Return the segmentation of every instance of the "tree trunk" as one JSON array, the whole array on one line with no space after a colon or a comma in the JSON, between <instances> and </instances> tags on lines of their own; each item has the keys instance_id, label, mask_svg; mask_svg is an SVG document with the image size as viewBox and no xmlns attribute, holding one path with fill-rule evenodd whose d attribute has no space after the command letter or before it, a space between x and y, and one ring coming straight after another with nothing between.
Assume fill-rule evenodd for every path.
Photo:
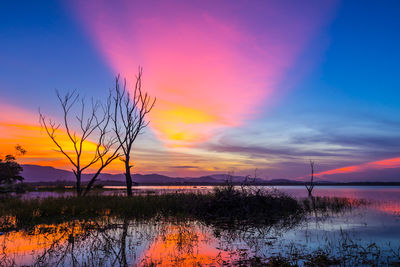
<instances>
[{"instance_id":1,"label":"tree trunk","mask_svg":"<svg viewBox=\"0 0 400 267\"><path fill-rule=\"evenodd\" d=\"M81 183L81 171L80 173L79 171L75 173L76 177L76 185L77 195L80 196L81 196L82 192Z\"/></svg>"},{"instance_id":2,"label":"tree trunk","mask_svg":"<svg viewBox=\"0 0 400 267\"><path fill-rule=\"evenodd\" d=\"M132 196L132 179L130 171L131 166L129 165L130 157L126 157L125 164L126 171L125 174L126 180L126 184L127 196Z\"/></svg>"},{"instance_id":3,"label":"tree trunk","mask_svg":"<svg viewBox=\"0 0 400 267\"><path fill-rule=\"evenodd\" d=\"M84 190L83 196L86 196L88 192L89 192L97 178L100 174L104 167L105 166L101 167L91 179L86 187L85 192Z\"/></svg>"},{"instance_id":4,"label":"tree trunk","mask_svg":"<svg viewBox=\"0 0 400 267\"><path fill-rule=\"evenodd\" d=\"M86 196L89 191L92 187L95 181L95 179L92 179L88 184L86 187L85 192L84 190L83 196Z\"/></svg>"}]
</instances>

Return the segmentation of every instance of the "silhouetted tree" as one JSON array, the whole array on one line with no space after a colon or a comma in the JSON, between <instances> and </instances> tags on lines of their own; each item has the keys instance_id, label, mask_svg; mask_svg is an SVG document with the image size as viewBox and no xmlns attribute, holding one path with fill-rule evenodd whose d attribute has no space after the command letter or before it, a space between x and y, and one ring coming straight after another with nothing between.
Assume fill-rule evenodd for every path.
<instances>
[{"instance_id":1,"label":"silhouetted tree","mask_svg":"<svg viewBox=\"0 0 400 267\"><path fill-rule=\"evenodd\" d=\"M76 91L70 92L63 96L57 91L57 96L63 112L63 122L59 124L50 119L46 119L46 116L39 111L41 124L49 137L57 147L59 152L65 156L71 164L76 178L76 188L78 196L86 195L92 187L102 170L114 160L119 157L117 139L111 134L110 123L112 117L111 106L111 96L108 97L105 103L91 101L91 108L87 111L84 98L81 98ZM82 185L81 185L82 173L90 167L98 169L92 176L83 193ZM62 124L70 145L73 147L72 151L65 147L57 134ZM80 107L73 118L70 117L71 110L80 101ZM74 122L77 125L78 131L72 130L71 126ZM94 145L94 149L90 150L86 148Z\"/></svg>"},{"instance_id":2,"label":"silhouetted tree","mask_svg":"<svg viewBox=\"0 0 400 267\"><path fill-rule=\"evenodd\" d=\"M18 181L22 182L24 178L19 174L23 171L23 169L21 165L16 162L16 158L14 155L8 154L10 155L6 155L4 159L0 158L0 185L4 184L9 185L10 185ZM15 148L17 156L18 155L22 155L26 153L26 150L24 149L19 145L18 144Z\"/></svg>"},{"instance_id":3,"label":"silhouetted tree","mask_svg":"<svg viewBox=\"0 0 400 267\"><path fill-rule=\"evenodd\" d=\"M311 173L310 180L309 184L307 184L305 185L308 192L308 196L310 197L312 196L312 192L315 185L314 180L314 161L310 160Z\"/></svg>"},{"instance_id":4,"label":"silhouetted tree","mask_svg":"<svg viewBox=\"0 0 400 267\"><path fill-rule=\"evenodd\" d=\"M146 93L142 92L142 68L139 67L138 75L136 77L135 87L132 94L126 89L126 79L121 89L120 84L120 76L116 77L114 103L114 108L115 108L113 121L114 123L114 131L122 150L123 156L121 159L124 163L125 171L127 196L132 196L132 184L131 169L134 165L131 165L131 153L133 144L138 136L149 123L146 119L146 115L151 111L155 104L156 98L152 98Z\"/></svg>"}]
</instances>

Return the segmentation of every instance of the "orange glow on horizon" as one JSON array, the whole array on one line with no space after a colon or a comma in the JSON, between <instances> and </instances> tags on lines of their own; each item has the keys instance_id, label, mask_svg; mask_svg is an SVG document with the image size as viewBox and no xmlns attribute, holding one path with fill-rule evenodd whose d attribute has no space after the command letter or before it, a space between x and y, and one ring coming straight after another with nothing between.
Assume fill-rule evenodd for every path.
<instances>
[{"instance_id":1,"label":"orange glow on horizon","mask_svg":"<svg viewBox=\"0 0 400 267\"><path fill-rule=\"evenodd\" d=\"M165 133L173 136L171 138L180 139L179 142L169 144L174 150L161 147L143 147L143 144L135 146L133 162L135 173L156 173L168 175L173 177L181 175L185 176L202 175L208 172L216 172L220 169L224 170L241 164L237 158L234 159L222 157L218 157L218 164L215 164L214 156L210 154L201 154L193 156L192 148L188 149L189 144L182 147L182 143L190 144L190 140L202 138L198 135L193 137L186 132L171 131ZM65 170L71 171L72 166L68 160L59 152L55 151L56 147L39 124L38 119L38 114L15 106L5 105L12 115L0 113L0 156L15 153L14 147L18 144L25 148L28 152L25 155L17 157L17 161L21 164L31 164L43 166L49 166ZM205 122L214 120L212 115L190 108L183 106L174 106L174 109L169 111L177 116L179 115L184 121L190 121L200 129ZM104 169L103 173L119 174L123 172L124 167L122 162L117 159ZM65 132L59 129L58 137L62 145L69 151L73 151L72 145ZM84 150L89 153L95 149L95 143L89 141ZM193 160L198 160L193 168L176 168L177 165L188 166L193 165ZM93 168L89 168L86 173L97 171L94 165ZM179 124L180 120L178 119L170 122ZM213 167L218 166L218 170Z\"/></svg>"},{"instance_id":2,"label":"orange glow on horizon","mask_svg":"<svg viewBox=\"0 0 400 267\"><path fill-rule=\"evenodd\" d=\"M66 157L56 150L56 146L47 135L44 129L43 130L37 121L36 125L34 119L38 120L38 114L36 118L33 113L13 106L5 105L12 112L13 116L8 116L5 114L0 115L0 156L4 156L7 154L14 154L14 147L18 144L27 150L26 154L17 158L18 162L22 164L32 164L44 166L50 166L62 169L71 170L73 167ZM76 158L73 145L66 133L61 128L56 131L57 140L66 152L74 159ZM94 154L97 144L87 139L83 144L83 150L88 157L82 157L82 163L87 163ZM108 170L120 172L122 168L121 164L114 163ZM95 171L96 164L93 167L88 169L88 171Z\"/></svg>"},{"instance_id":3,"label":"orange glow on horizon","mask_svg":"<svg viewBox=\"0 0 400 267\"><path fill-rule=\"evenodd\" d=\"M197 142L204 141L210 137L210 133L204 131L205 127L209 128L218 127L218 124L222 123L223 119L202 109L198 109L194 108L171 103L161 102L158 103L158 109L155 109L152 115L152 122L160 126L159 131L155 132L160 139L167 137L171 142L167 144L170 146L190 146L192 142ZM224 125L230 125L227 121Z\"/></svg>"}]
</instances>

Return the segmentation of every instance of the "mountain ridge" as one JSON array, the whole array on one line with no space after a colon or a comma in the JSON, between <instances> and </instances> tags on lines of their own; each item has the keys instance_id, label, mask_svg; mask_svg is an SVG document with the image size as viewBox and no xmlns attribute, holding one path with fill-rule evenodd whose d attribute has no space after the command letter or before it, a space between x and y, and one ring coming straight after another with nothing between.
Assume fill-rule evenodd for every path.
<instances>
[{"instance_id":1,"label":"mountain ridge","mask_svg":"<svg viewBox=\"0 0 400 267\"><path fill-rule=\"evenodd\" d=\"M175 184L190 183L195 184L197 183L202 184L207 183L212 184L225 183L229 177L225 174L218 174L195 177L173 177L154 173L152 174L133 174L132 177L135 182L141 184ZM70 171L59 169L49 166L44 166L28 164L21 165L23 168L22 176L26 179L24 181L29 183L52 182L62 181L67 182L71 182L75 181L75 177L72 171ZM125 177L123 173L119 174L101 173L98 178L98 181L106 181L125 182ZM267 182L269 181L261 178L247 178L244 176L229 176L230 181L233 183L244 183L242 182L263 183ZM82 181L87 182L91 178L92 174L82 174ZM281 179L290 182L296 182L296 181Z\"/></svg>"},{"instance_id":2,"label":"mountain ridge","mask_svg":"<svg viewBox=\"0 0 400 267\"><path fill-rule=\"evenodd\" d=\"M133 181L138 184L143 185L204 185L223 184L227 182L228 176L232 183L237 184L244 184L242 183L265 185L304 185L305 181L301 181L288 179L282 179L278 178L266 180L267 179L258 178L254 179L243 176L229 176L226 174L218 174L195 177L172 177L154 173L152 174L136 174L132 175ZM71 184L75 182L75 177L72 171L59 169L49 166L44 166L29 164L22 164L23 169L22 176L25 178L24 182L29 183L66 183ZM319 185L400 185L400 182L394 181L351 181L347 182L339 181L334 182L327 180L323 180L316 178L315 183ZM123 173L117 174L101 173L98 178L97 183L105 185L125 185L125 177ZM92 175L93 174L82 174L82 183L88 182Z\"/></svg>"}]
</instances>

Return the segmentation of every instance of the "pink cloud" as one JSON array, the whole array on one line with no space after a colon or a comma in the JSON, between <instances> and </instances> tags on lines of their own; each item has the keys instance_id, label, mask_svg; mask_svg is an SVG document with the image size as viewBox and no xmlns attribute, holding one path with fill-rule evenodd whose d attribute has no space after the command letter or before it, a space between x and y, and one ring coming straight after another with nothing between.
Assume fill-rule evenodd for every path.
<instances>
[{"instance_id":1,"label":"pink cloud","mask_svg":"<svg viewBox=\"0 0 400 267\"><path fill-rule=\"evenodd\" d=\"M349 166L335 169L316 173L316 176L322 176L338 174L353 173L358 172L362 172L370 170L380 170L390 168L400 168L400 157L396 157L398 158L393 158L377 161L365 163L357 165Z\"/></svg>"},{"instance_id":2,"label":"pink cloud","mask_svg":"<svg viewBox=\"0 0 400 267\"><path fill-rule=\"evenodd\" d=\"M151 116L152 126L159 138L168 144L177 145L186 145L206 140L218 129L240 125L248 118L254 117L260 110L268 107L279 90L278 84L283 78L286 70L293 65L297 57L319 29L330 18L335 1L288 3L277 1L259 2L235 1L126 1L113 2L112 1L75 1L72 8L89 33L99 51L115 73L120 73L132 82L139 64L144 67L144 88L159 99Z\"/></svg>"}]
</instances>

